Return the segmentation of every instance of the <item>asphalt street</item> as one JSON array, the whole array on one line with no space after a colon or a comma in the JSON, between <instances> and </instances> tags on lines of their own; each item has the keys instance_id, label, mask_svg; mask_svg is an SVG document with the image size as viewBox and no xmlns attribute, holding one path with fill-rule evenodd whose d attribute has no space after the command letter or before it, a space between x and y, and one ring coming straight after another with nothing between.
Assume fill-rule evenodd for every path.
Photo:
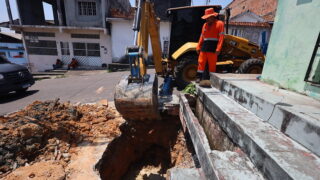
<instances>
[{"instance_id":1,"label":"asphalt street","mask_svg":"<svg viewBox=\"0 0 320 180\"><path fill-rule=\"evenodd\" d=\"M103 99L107 99L109 101L113 101L114 95L114 86L118 83L122 76L130 74L128 71L122 72L115 72L109 73L106 71L87 71L89 72L78 74L73 74L64 78L52 79L41 80L36 82L26 93L21 95L14 93L0 97L0 115L4 115L13 112L17 111L23 108L27 105L37 100L43 101L48 100L53 100L59 97L61 102L69 101L73 103L93 103Z\"/></svg>"}]
</instances>

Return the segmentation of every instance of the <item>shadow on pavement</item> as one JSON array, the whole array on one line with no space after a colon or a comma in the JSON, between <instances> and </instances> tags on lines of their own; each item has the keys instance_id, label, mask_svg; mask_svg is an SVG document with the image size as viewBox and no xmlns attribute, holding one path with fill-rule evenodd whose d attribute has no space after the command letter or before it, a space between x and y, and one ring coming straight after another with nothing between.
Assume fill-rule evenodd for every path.
<instances>
[{"instance_id":1,"label":"shadow on pavement","mask_svg":"<svg viewBox=\"0 0 320 180\"><path fill-rule=\"evenodd\" d=\"M1 95L0 98L0 104L4 104L10 102L20 99L21 99L34 94L38 92L40 90L30 90L28 91L27 91L23 93L10 93L6 95Z\"/></svg>"}]
</instances>

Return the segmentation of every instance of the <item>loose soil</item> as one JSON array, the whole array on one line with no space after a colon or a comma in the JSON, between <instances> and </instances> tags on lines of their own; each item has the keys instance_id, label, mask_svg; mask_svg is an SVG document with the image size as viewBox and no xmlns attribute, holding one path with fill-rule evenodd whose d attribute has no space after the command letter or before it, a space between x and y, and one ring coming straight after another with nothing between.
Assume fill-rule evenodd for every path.
<instances>
[{"instance_id":1,"label":"loose soil","mask_svg":"<svg viewBox=\"0 0 320 180\"><path fill-rule=\"evenodd\" d=\"M57 100L44 102L36 101L21 111L0 117L0 178L2 178L12 171L22 166L29 166L38 162L54 161L65 168L69 162L72 156L76 153L75 148L82 142L94 143L96 139L104 137L111 139L120 135L120 131L119 127L124 121L114 108L109 107L106 102L93 105L73 105L69 103L61 103ZM9 176L7 179L16 179Z\"/></svg>"},{"instance_id":2,"label":"loose soil","mask_svg":"<svg viewBox=\"0 0 320 180\"><path fill-rule=\"evenodd\" d=\"M96 175L100 174L100 179L165 179L167 170L173 167L191 168L195 166L193 159L194 151L191 144L187 143L179 121L178 117L164 116L161 121L129 123L124 120L114 107L110 107L106 101L90 105L74 105L67 102L62 103L57 99L52 101L36 101L20 111L4 116L0 116L0 179L78 179L94 179L92 174ZM97 172L93 170L94 164Z\"/></svg>"}]
</instances>

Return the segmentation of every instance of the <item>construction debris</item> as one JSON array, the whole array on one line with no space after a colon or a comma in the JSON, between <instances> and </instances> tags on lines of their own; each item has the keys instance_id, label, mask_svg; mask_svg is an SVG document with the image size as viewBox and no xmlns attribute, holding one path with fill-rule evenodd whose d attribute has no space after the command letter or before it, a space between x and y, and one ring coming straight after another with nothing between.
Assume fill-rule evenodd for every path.
<instances>
[{"instance_id":1,"label":"construction debris","mask_svg":"<svg viewBox=\"0 0 320 180\"><path fill-rule=\"evenodd\" d=\"M73 153L72 149L80 143L84 141L88 142L92 142L99 137L107 138L111 139L120 135L119 127L124 121L114 108L107 108L108 102L98 103L100 105L82 105L74 106L68 102L64 103L60 103L58 98L57 100L43 102L37 101L31 104L21 111L0 117L0 179L10 172L22 166L27 166L37 162L54 160L59 162L63 167L69 162Z\"/></svg>"}]
</instances>

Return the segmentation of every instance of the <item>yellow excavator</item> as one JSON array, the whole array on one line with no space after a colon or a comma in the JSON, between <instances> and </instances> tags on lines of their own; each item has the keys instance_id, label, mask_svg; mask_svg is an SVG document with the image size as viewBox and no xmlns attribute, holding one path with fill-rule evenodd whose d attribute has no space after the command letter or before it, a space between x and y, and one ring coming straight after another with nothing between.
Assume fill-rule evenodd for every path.
<instances>
[{"instance_id":1,"label":"yellow excavator","mask_svg":"<svg viewBox=\"0 0 320 180\"><path fill-rule=\"evenodd\" d=\"M152 2L148 0L139 0L135 15L133 28L134 34L134 39L133 46L127 47L126 54L129 59L130 69L130 75L124 77L115 88L115 105L117 109L127 121L139 121L153 120L159 118L158 105L158 81L157 76L161 76L165 79L162 88L163 95L170 95L172 84L174 80L177 86L181 89L195 79L197 68L197 62L196 45L201 32L201 28L204 22L201 17L206 8L214 8L215 12L220 12L221 6L214 5L208 6L192 6L176 8L170 8L167 12L171 22L171 29L169 45L167 49L162 52L161 47L159 31L160 20L156 16ZM261 73L265 58L258 45L240 37L230 35L226 35L221 53L218 59L217 68L218 72ZM146 61L148 57L148 47L149 37L150 37L154 63L156 74L147 74L147 68ZM221 15L222 18L226 17L227 24L226 26L228 30L229 11L226 11L226 15ZM163 59L162 57L168 57Z\"/></svg>"}]
</instances>

